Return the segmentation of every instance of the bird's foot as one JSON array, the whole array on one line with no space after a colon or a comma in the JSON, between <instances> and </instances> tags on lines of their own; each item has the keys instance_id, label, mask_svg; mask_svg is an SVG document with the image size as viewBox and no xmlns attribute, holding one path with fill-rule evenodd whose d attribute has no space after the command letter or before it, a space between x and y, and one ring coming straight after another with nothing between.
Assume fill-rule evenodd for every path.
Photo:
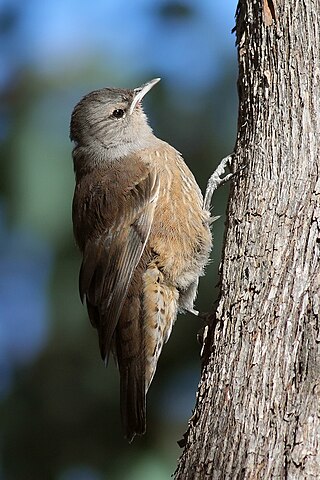
<instances>
[{"instance_id":1,"label":"bird's foot","mask_svg":"<svg viewBox=\"0 0 320 480\"><path fill-rule=\"evenodd\" d=\"M213 173L210 177L208 181L204 199L204 209L209 210L211 205L211 201L213 194L217 189L220 186L224 184L232 178L234 174L232 173L228 174L223 177L222 176L224 173L227 166L230 168L232 163L234 154L231 154L224 158L223 158Z\"/></svg>"}]
</instances>

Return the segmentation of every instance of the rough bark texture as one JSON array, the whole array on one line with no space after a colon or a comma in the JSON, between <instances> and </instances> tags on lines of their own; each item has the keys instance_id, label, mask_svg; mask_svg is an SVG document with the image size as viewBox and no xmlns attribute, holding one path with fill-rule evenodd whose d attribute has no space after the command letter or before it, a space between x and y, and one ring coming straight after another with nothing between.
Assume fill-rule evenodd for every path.
<instances>
[{"instance_id":1,"label":"rough bark texture","mask_svg":"<svg viewBox=\"0 0 320 480\"><path fill-rule=\"evenodd\" d=\"M233 185L229 203L225 248L221 271L221 295L216 314L217 322L207 335L203 370L194 414L190 421L185 446L175 476L176 480L217 479L320 479L320 357L319 353L320 265L320 62L319 1L307 0L299 1L241 0L238 5L236 30L239 59L239 122L235 156L238 165L247 165Z\"/></svg>"}]
</instances>

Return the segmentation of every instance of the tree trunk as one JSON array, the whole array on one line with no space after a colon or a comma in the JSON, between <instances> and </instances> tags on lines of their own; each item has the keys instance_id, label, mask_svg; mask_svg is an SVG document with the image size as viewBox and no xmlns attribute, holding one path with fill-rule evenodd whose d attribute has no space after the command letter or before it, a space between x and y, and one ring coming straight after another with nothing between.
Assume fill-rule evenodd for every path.
<instances>
[{"instance_id":1,"label":"tree trunk","mask_svg":"<svg viewBox=\"0 0 320 480\"><path fill-rule=\"evenodd\" d=\"M320 356L319 352L320 268L320 62L319 1L240 0L237 11L236 28L239 64L239 118L235 157L237 165L247 165L234 181L229 201L225 245L221 270L221 294L216 314L216 324L210 328L205 342L202 375L194 414L190 420L184 449L175 476L176 480L233 479L320 479Z\"/></svg>"}]
</instances>

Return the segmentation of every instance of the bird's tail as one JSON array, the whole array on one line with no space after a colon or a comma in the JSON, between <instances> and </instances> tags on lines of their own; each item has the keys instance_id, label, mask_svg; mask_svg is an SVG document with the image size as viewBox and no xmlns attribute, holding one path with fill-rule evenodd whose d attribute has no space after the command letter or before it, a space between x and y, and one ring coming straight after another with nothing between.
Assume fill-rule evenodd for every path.
<instances>
[{"instance_id":1,"label":"bird's tail","mask_svg":"<svg viewBox=\"0 0 320 480\"><path fill-rule=\"evenodd\" d=\"M146 395L144 377L139 362L134 361L121 371L120 382L121 413L123 426L127 440L131 443L135 435L141 435L145 433L146 429Z\"/></svg>"},{"instance_id":2,"label":"bird's tail","mask_svg":"<svg viewBox=\"0 0 320 480\"><path fill-rule=\"evenodd\" d=\"M146 394L145 371L144 332L143 326L141 297L136 290L129 292L125 303L121 313L116 333L116 354L118 366L120 374L120 397L122 422L126 438L131 442L136 434L141 435L145 433L146 427Z\"/></svg>"},{"instance_id":3,"label":"bird's tail","mask_svg":"<svg viewBox=\"0 0 320 480\"><path fill-rule=\"evenodd\" d=\"M122 310L117 328L116 353L120 375L120 394L122 421L127 439L131 442L136 434L144 434L146 429L146 394L153 378L162 348L170 336L172 327L177 315L178 293L176 288L165 283L163 275L156 263L150 263L142 277L142 283L136 284L134 279Z\"/></svg>"}]
</instances>

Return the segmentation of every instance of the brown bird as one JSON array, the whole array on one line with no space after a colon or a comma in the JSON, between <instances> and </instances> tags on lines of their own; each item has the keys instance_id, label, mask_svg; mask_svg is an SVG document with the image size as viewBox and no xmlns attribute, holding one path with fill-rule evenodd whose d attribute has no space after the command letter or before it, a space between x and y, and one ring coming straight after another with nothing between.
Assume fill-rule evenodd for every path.
<instances>
[{"instance_id":1,"label":"brown bird","mask_svg":"<svg viewBox=\"0 0 320 480\"><path fill-rule=\"evenodd\" d=\"M146 394L154 375L161 350L169 337L178 312L191 311L195 314L194 306L199 276L203 275L211 251L210 214L203 206L203 197L194 177L177 150L154 135L141 106L144 95L161 79L157 78L136 89L106 88L89 93L76 106L72 114L70 138L75 142L73 157L76 182L72 212L75 238L83 256L79 281L81 301L85 300L90 320L98 332L101 355L106 364L111 350L116 360L120 373L120 388L122 420L127 439L131 442L135 434L143 434L146 429Z\"/></svg>"}]
</instances>

